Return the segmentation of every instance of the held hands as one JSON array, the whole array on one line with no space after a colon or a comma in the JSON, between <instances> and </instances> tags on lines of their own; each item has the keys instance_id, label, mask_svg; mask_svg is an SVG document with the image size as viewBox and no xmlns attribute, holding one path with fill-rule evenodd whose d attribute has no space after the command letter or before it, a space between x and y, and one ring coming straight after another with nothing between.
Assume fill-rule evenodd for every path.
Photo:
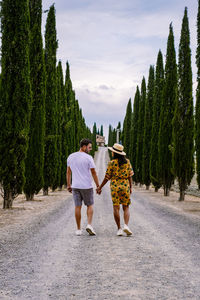
<instances>
[{"instance_id":1,"label":"held hands","mask_svg":"<svg viewBox=\"0 0 200 300\"><path fill-rule=\"evenodd\" d=\"M100 187L97 187L96 192L96 193L100 195L102 191Z\"/></svg>"},{"instance_id":2,"label":"held hands","mask_svg":"<svg viewBox=\"0 0 200 300\"><path fill-rule=\"evenodd\" d=\"M96 193L100 195L102 191L100 187L97 187L96 192ZM71 186L67 186L67 190L71 193L72 193L72 189Z\"/></svg>"}]
</instances>

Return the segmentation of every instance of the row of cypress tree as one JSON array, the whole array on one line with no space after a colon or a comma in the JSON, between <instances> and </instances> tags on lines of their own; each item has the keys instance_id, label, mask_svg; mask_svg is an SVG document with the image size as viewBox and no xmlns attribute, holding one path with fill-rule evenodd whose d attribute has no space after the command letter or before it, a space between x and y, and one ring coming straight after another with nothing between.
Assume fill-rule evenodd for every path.
<instances>
[{"instance_id":1,"label":"row of cypress tree","mask_svg":"<svg viewBox=\"0 0 200 300\"><path fill-rule=\"evenodd\" d=\"M141 87L137 86L132 110L131 98L129 99L123 124L122 139L125 150L133 165L135 173L133 179L136 184L145 184L147 190L152 182L156 192L162 185L164 189L164 195L168 197L171 186L177 178L180 190L180 196L179 200L184 200L185 191L190 183L194 173L194 137L196 137L196 146L198 185L200 186L200 104L200 67L199 63L200 55L200 11L198 14L198 47L197 52L198 82L196 108L196 130L194 136L194 119L192 89L192 75L189 24L187 13L187 8L185 8L182 24L181 34L179 46L178 63L176 61L176 53L174 43L174 37L172 24L170 24L167 46L165 66L164 66L162 53L159 50L155 69L152 64L149 69L148 83L143 76ZM111 130L109 137L114 134L114 130Z\"/></svg>"},{"instance_id":2,"label":"row of cypress tree","mask_svg":"<svg viewBox=\"0 0 200 300\"><path fill-rule=\"evenodd\" d=\"M100 126L100 130L99 127L97 130L97 128L96 121L93 126L94 126L93 129L93 134L95 129L96 134L99 135L103 136L104 134L103 129L103 125Z\"/></svg>"},{"instance_id":3,"label":"row of cypress tree","mask_svg":"<svg viewBox=\"0 0 200 300\"><path fill-rule=\"evenodd\" d=\"M41 29L42 7L42 0L3 0L1 4L1 22L2 46L0 90L0 180L4 199L3 208L11 208L14 198L24 191L27 200L31 200L43 188L44 194L48 194L49 187L53 190L66 184L66 160L68 155L78 149L80 139L87 136L92 139L92 134L89 128L87 127L73 89L68 61L66 67L66 75L64 80L61 61L57 64L56 54L58 46L56 28L56 17L54 4L49 8L45 30L45 45L44 49Z\"/></svg>"},{"instance_id":4,"label":"row of cypress tree","mask_svg":"<svg viewBox=\"0 0 200 300\"><path fill-rule=\"evenodd\" d=\"M112 147L114 144L114 143L118 142L121 143L121 124L119 121L118 124L116 128L113 128L112 125L109 125L108 138L108 146ZM111 152L109 151L110 160L112 157ZM118 133L118 138L117 136Z\"/></svg>"},{"instance_id":5,"label":"row of cypress tree","mask_svg":"<svg viewBox=\"0 0 200 300\"><path fill-rule=\"evenodd\" d=\"M118 124L116 128L113 128L112 125L109 125L108 140L108 146L113 146L114 142L115 144L117 140L117 130L119 130L119 143L121 140L121 124L119 121Z\"/></svg>"}]
</instances>

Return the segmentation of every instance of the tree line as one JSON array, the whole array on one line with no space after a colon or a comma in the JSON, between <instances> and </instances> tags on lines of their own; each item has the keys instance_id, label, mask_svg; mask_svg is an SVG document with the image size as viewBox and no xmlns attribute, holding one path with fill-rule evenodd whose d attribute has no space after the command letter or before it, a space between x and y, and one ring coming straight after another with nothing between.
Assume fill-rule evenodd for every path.
<instances>
[{"instance_id":1,"label":"tree line","mask_svg":"<svg viewBox=\"0 0 200 300\"><path fill-rule=\"evenodd\" d=\"M56 27L56 14L54 4L49 9L45 27L44 48L41 28L42 10L42 0L2 0L1 5L1 31L2 35L0 89L0 181L3 194L3 208L11 208L15 197L24 191L27 200L33 200L34 196L42 189L46 196L50 187L53 191L57 188L61 189L66 183L66 160L69 154L78 150L80 138L89 137L96 143L96 137L87 126L73 88L70 76L70 67L67 61L66 66L66 73L64 78L61 60L57 64L57 51L58 45ZM95 147L92 154L94 155Z\"/></svg>"},{"instance_id":2,"label":"tree line","mask_svg":"<svg viewBox=\"0 0 200 300\"><path fill-rule=\"evenodd\" d=\"M177 179L180 191L179 201L184 201L185 191L190 184L196 168L198 186L200 187L200 0L199 2L197 21L197 38L198 44L196 58L198 73L197 79L196 108L194 114L194 108L192 92L192 74L189 23L187 9L185 8L182 25L178 53L178 60L177 62L174 41L173 25L170 24L167 44L165 64L164 65L162 51L160 49L157 56L156 66L150 65L148 79L142 78L141 86L137 86L134 98L133 106L130 98L127 105L125 117L123 122L122 141L126 152L131 161L135 172L133 178L135 184L145 185L148 190L151 183L157 192L159 188L163 187L165 196L169 195L170 189L176 178ZM110 127L109 134L109 140L116 141L115 135L116 130Z\"/></svg>"}]
</instances>

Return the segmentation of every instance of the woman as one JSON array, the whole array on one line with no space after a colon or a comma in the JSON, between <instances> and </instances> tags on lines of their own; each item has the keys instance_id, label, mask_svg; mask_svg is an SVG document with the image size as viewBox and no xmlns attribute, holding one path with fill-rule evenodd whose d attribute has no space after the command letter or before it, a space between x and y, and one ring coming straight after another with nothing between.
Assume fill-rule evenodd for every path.
<instances>
[{"instance_id":1,"label":"woman","mask_svg":"<svg viewBox=\"0 0 200 300\"><path fill-rule=\"evenodd\" d=\"M113 204L113 210L114 218L118 228L117 235L122 237L123 231L128 235L132 235L132 233L128 226L130 215L129 210L129 206L131 202L130 199L130 193L132 193L132 181L131 177L134 175L133 170L129 160L125 158L126 153L122 151L125 148L121 145L116 143L111 147L107 148L112 151L112 155L113 159L108 164L107 170L103 181L97 190L98 193L100 193L104 185L111 179L110 185ZM120 204L122 204L124 213L124 227L122 232L120 221Z\"/></svg>"}]
</instances>

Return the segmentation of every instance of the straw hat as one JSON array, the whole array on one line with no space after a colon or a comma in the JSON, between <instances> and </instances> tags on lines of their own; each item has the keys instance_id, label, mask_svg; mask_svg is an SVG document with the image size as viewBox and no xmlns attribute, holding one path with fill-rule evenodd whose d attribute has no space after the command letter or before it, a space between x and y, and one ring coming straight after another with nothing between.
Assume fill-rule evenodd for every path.
<instances>
[{"instance_id":1,"label":"straw hat","mask_svg":"<svg viewBox=\"0 0 200 300\"><path fill-rule=\"evenodd\" d=\"M121 155L127 155L125 154L127 153L123 152L124 146L120 144L116 143L111 147L108 147L109 151L110 149L111 151Z\"/></svg>"}]
</instances>

